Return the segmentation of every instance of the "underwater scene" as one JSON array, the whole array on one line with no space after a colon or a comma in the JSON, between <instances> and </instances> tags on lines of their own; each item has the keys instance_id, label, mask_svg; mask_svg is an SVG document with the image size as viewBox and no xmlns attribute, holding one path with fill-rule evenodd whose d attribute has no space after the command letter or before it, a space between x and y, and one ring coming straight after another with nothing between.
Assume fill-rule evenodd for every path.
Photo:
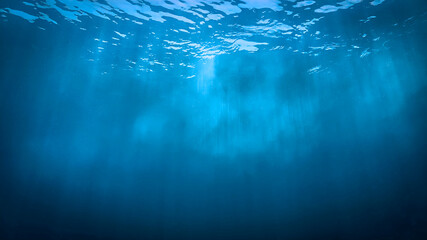
<instances>
[{"instance_id":1,"label":"underwater scene","mask_svg":"<svg viewBox=\"0 0 427 240\"><path fill-rule=\"evenodd\" d=\"M24 0L0 0L0 239L5 240L83 240L150 239L289 240L319 239L332 240L427 240L427 0Z\"/></svg>"}]
</instances>

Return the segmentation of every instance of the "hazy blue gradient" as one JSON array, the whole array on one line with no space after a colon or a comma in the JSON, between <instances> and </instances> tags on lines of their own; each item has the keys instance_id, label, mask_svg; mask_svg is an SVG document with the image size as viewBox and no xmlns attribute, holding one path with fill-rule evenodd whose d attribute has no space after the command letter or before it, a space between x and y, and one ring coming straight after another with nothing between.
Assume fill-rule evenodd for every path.
<instances>
[{"instance_id":1,"label":"hazy blue gradient","mask_svg":"<svg viewBox=\"0 0 427 240\"><path fill-rule=\"evenodd\" d=\"M360 0L300 1L258 0L224 1L131 0L75 1L68 0L14 1L2 0L0 4L0 239L325 239L385 239L419 240L427 238L427 2L423 0Z\"/></svg>"}]
</instances>

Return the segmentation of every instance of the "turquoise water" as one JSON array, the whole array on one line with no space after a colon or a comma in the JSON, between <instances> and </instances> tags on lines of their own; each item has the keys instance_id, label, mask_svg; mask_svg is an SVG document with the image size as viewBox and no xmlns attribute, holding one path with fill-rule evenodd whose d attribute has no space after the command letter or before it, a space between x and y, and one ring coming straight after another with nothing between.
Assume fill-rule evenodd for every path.
<instances>
[{"instance_id":1,"label":"turquoise water","mask_svg":"<svg viewBox=\"0 0 427 240\"><path fill-rule=\"evenodd\" d=\"M427 78L426 66L427 4L424 0L329 0L325 1L271 0L146 0L63 0L15 1L1 0L0 5L0 239L424 239L427 235Z\"/></svg>"}]
</instances>

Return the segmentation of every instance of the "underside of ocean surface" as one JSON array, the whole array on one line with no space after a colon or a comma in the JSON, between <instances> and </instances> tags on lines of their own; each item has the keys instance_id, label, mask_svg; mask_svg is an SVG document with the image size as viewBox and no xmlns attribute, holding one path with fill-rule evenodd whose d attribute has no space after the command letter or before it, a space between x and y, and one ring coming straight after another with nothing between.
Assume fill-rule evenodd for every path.
<instances>
[{"instance_id":1,"label":"underside of ocean surface","mask_svg":"<svg viewBox=\"0 0 427 240\"><path fill-rule=\"evenodd\" d=\"M427 240L427 0L24 0L0 0L0 240L156 240L211 240L312 240Z\"/></svg>"}]
</instances>

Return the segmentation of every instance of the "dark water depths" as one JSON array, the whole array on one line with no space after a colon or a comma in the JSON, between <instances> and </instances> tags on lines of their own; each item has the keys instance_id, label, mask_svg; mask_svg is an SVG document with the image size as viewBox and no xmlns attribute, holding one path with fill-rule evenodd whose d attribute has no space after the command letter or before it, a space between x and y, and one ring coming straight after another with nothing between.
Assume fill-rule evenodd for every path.
<instances>
[{"instance_id":1,"label":"dark water depths","mask_svg":"<svg viewBox=\"0 0 427 240\"><path fill-rule=\"evenodd\" d=\"M427 74L426 69L427 3L421 0L274 1L268 0L216 1L154 1L118 0L88 1L54 0L21 2L2 0L0 4L0 239L383 239L427 239Z\"/></svg>"}]
</instances>

